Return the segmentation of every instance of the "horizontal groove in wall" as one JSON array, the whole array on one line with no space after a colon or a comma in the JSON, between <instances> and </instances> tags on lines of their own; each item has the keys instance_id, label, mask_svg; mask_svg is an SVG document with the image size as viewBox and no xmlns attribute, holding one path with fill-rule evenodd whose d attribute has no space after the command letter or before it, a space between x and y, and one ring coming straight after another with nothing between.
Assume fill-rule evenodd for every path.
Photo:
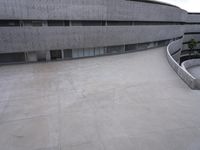
<instances>
[{"instance_id":1,"label":"horizontal groove in wall","mask_svg":"<svg viewBox=\"0 0 200 150\"><path fill-rule=\"evenodd\" d=\"M189 44L190 41L186 41L188 42L183 42L183 45ZM198 45L200 42L200 41L197 41Z\"/></svg>"},{"instance_id":2,"label":"horizontal groove in wall","mask_svg":"<svg viewBox=\"0 0 200 150\"><path fill-rule=\"evenodd\" d=\"M178 49L178 50L174 52L171 54L172 56L176 54L182 50L180 49Z\"/></svg>"},{"instance_id":3,"label":"horizontal groove in wall","mask_svg":"<svg viewBox=\"0 0 200 150\"><path fill-rule=\"evenodd\" d=\"M182 22L178 22L160 21L121 21L105 20L107 21L101 20L0 20L0 27L7 27L26 26L38 27L47 26L132 26L147 25L145 26L152 25L183 25L186 23Z\"/></svg>"},{"instance_id":4,"label":"horizontal groove in wall","mask_svg":"<svg viewBox=\"0 0 200 150\"><path fill-rule=\"evenodd\" d=\"M186 22L185 25L200 25L200 22Z\"/></svg>"},{"instance_id":5,"label":"horizontal groove in wall","mask_svg":"<svg viewBox=\"0 0 200 150\"><path fill-rule=\"evenodd\" d=\"M190 12L190 13L187 14L191 15L200 15L200 13Z\"/></svg>"},{"instance_id":6,"label":"horizontal groove in wall","mask_svg":"<svg viewBox=\"0 0 200 150\"><path fill-rule=\"evenodd\" d=\"M187 35L191 35L200 34L200 32L188 32L183 34Z\"/></svg>"}]
</instances>

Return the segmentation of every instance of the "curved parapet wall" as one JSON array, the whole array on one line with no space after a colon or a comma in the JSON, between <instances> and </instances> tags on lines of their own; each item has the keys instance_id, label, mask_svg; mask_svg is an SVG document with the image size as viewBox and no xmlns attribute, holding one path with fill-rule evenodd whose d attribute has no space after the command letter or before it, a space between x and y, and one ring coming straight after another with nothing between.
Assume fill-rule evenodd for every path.
<instances>
[{"instance_id":1,"label":"curved parapet wall","mask_svg":"<svg viewBox=\"0 0 200 150\"><path fill-rule=\"evenodd\" d=\"M176 60L174 59L173 54L181 49L182 45L182 40L184 39L179 39L181 40L177 40L170 43L167 47L167 58L169 63L174 70L179 76L190 88L195 89L200 89L199 83L200 83L198 79L194 78L187 70L184 66L184 65L183 63L183 66L180 66ZM189 66L190 65L192 65L189 62L186 64L185 65Z\"/></svg>"},{"instance_id":2,"label":"curved parapet wall","mask_svg":"<svg viewBox=\"0 0 200 150\"><path fill-rule=\"evenodd\" d=\"M189 60L188 60L184 62L183 62L181 66L187 69L194 66L200 66L200 59L191 59Z\"/></svg>"},{"instance_id":3,"label":"curved parapet wall","mask_svg":"<svg viewBox=\"0 0 200 150\"><path fill-rule=\"evenodd\" d=\"M189 59L191 60L184 61L181 66L183 66L181 67L185 69L184 70L190 74L191 74L192 77L193 75L194 82L193 80L194 87L195 89L199 89L200 91L200 79L198 78L197 78L188 71L189 68L197 66L200 66L200 59Z\"/></svg>"}]
</instances>

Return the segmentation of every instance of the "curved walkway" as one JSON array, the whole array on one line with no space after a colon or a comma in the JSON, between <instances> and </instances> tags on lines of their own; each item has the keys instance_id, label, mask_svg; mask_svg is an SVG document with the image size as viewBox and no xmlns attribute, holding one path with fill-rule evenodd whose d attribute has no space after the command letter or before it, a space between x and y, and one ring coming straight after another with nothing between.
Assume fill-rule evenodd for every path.
<instances>
[{"instance_id":1,"label":"curved walkway","mask_svg":"<svg viewBox=\"0 0 200 150\"><path fill-rule=\"evenodd\" d=\"M94 58L77 60L25 65L17 65L0 67L0 137L0 149L5 150L200 150L200 108L200 91L193 91L179 78L167 62L166 55L166 48L158 48L151 50L128 54Z\"/></svg>"}]
</instances>

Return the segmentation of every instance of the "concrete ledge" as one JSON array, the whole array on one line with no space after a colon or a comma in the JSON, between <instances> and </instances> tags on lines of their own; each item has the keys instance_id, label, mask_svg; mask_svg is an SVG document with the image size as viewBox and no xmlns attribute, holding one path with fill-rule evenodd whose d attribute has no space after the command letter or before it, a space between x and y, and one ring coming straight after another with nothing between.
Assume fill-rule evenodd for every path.
<instances>
[{"instance_id":1,"label":"concrete ledge","mask_svg":"<svg viewBox=\"0 0 200 150\"><path fill-rule=\"evenodd\" d=\"M200 89L200 79L194 77L188 70L188 68L195 66L200 66L200 59L189 59L191 60L184 61L181 65L182 68L189 74L193 77L194 81L195 90L196 89Z\"/></svg>"},{"instance_id":2,"label":"concrete ledge","mask_svg":"<svg viewBox=\"0 0 200 150\"><path fill-rule=\"evenodd\" d=\"M196 81L198 80L194 78L184 67L180 66L178 62L173 58L171 54L172 54L178 50L178 49L182 49L182 40L184 39L181 39L174 41L170 43L167 47L167 58L169 63L174 70L185 83L192 89L200 89L200 87L198 85L200 82L200 81Z\"/></svg>"},{"instance_id":3,"label":"concrete ledge","mask_svg":"<svg viewBox=\"0 0 200 150\"><path fill-rule=\"evenodd\" d=\"M200 59L189 59L191 60L184 61L181 66L187 69L188 68L195 66L199 66L200 64Z\"/></svg>"}]
</instances>

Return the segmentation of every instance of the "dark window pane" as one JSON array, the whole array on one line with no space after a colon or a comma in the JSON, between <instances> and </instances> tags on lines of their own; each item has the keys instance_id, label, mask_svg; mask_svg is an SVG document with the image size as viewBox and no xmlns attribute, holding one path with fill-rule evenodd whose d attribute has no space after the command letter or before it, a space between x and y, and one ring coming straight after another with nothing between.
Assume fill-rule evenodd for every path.
<instances>
[{"instance_id":1,"label":"dark window pane","mask_svg":"<svg viewBox=\"0 0 200 150\"><path fill-rule=\"evenodd\" d=\"M51 50L50 52L51 58L51 60L55 60L60 59L62 58L62 54L61 50Z\"/></svg>"},{"instance_id":2,"label":"dark window pane","mask_svg":"<svg viewBox=\"0 0 200 150\"><path fill-rule=\"evenodd\" d=\"M125 46L125 51L133 51L137 49L137 45L135 44L130 44Z\"/></svg>"},{"instance_id":3,"label":"dark window pane","mask_svg":"<svg viewBox=\"0 0 200 150\"><path fill-rule=\"evenodd\" d=\"M64 26L65 24L65 22L60 20L48 20L47 23L48 21L48 26Z\"/></svg>"},{"instance_id":4,"label":"dark window pane","mask_svg":"<svg viewBox=\"0 0 200 150\"><path fill-rule=\"evenodd\" d=\"M124 52L124 46L123 45L121 46L111 46L107 47L107 53L109 54L120 53Z\"/></svg>"},{"instance_id":5,"label":"dark window pane","mask_svg":"<svg viewBox=\"0 0 200 150\"><path fill-rule=\"evenodd\" d=\"M105 26L105 21L71 21L72 26Z\"/></svg>"},{"instance_id":6,"label":"dark window pane","mask_svg":"<svg viewBox=\"0 0 200 150\"><path fill-rule=\"evenodd\" d=\"M72 49L66 49L68 50L64 50L64 58L67 59L71 59L72 57Z\"/></svg>"},{"instance_id":7,"label":"dark window pane","mask_svg":"<svg viewBox=\"0 0 200 150\"><path fill-rule=\"evenodd\" d=\"M64 21L64 25L67 26L69 26L69 24L70 26L69 21Z\"/></svg>"},{"instance_id":8,"label":"dark window pane","mask_svg":"<svg viewBox=\"0 0 200 150\"><path fill-rule=\"evenodd\" d=\"M25 62L25 54L23 53L6 53L4 54L0 54L0 63L4 63L17 62Z\"/></svg>"},{"instance_id":9,"label":"dark window pane","mask_svg":"<svg viewBox=\"0 0 200 150\"><path fill-rule=\"evenodd\" d=\"M121 26L128 25L126 26L131 25L132 25L132 21L107 21L107 25L110 26Z\"/></svg>"},{"instance_id":10,"label":"dark window pane","mask_svg":"<svg viewBox=\"0 0 200 150\"><path fill-rule=\"evenodd\" d=\"M43 22L42 21L32 20L25 20L21 22L23 23L22 24L25 26L42 26L43 24Z\"/></svg>"},{"instance_id":11,"label":"dark window pane","mask_svg":"<svg viewBox=\"0 0 200 150\"><path fill-rule=\"evenodd\" d=\"M19 24L20 21L16 20L0 20L0 25L1 27L14 26L20 26L20 22Z\"/></svg>"}]
</instances>

